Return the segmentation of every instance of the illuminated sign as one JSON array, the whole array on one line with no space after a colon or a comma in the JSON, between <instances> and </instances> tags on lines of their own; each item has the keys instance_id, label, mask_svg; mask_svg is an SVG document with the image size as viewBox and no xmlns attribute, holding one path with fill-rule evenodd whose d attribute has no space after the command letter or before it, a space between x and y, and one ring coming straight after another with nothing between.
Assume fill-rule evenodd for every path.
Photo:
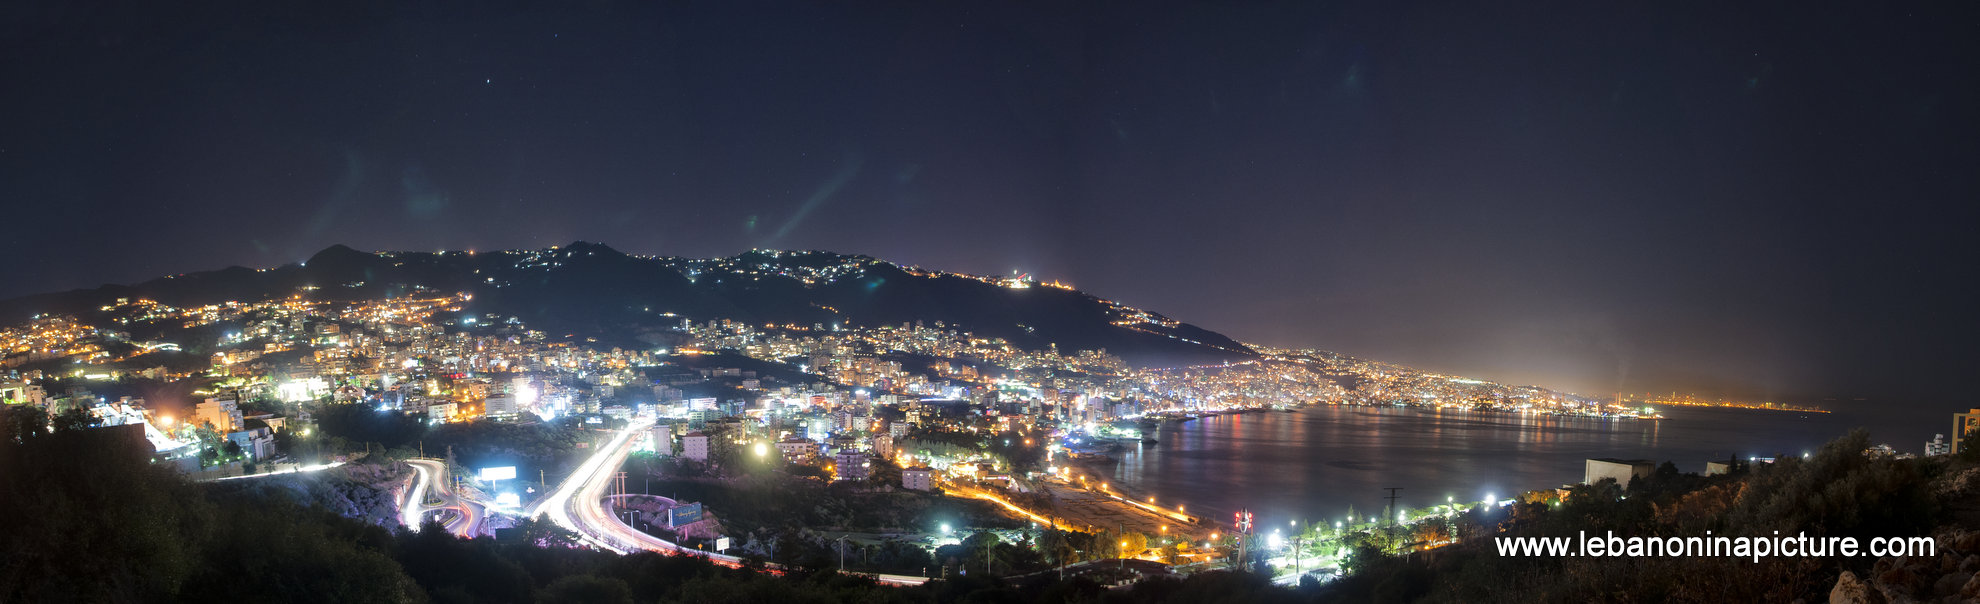
<instances>
[{"instance_id":1,"label":"illuminated sign","mask_svg":"<svg viewBox=\"0 0 1980 604\"><path fill-rule=\"evenodd\" d=\"M479 479L489 481L512 479L517 478L516 468L512 466L505 466L501 467L493 467L483 468L479 470Z\"/></svg>"},{"instance_id":2,"label":"illuminated sign","mask_svg":"<svg viewBox=\"0 0 1980 604\"><path fill-rule=\"evenodd\" d=\"M701 520L702 516L702 506L699 502L678 506L668 510L669 528L677 528Z\"/></svg>"}]
</instances>

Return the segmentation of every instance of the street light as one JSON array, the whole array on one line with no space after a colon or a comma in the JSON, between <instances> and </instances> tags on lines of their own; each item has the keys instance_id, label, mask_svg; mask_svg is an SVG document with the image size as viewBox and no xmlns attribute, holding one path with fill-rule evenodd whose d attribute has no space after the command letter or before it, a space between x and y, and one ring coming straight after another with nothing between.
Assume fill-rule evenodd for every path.
<instances>
[{"instance_id":1,"label":"street light","mask_svg":"<svg viewBox=\"0 0 1980 604\"><path fill-rule=\"evenodd\" d=\"M1293 576L1298 576L1303 573L1299 568L1299 544L1301 540L1298 535L1293 535Z\"/></svg>"}]
</instances>

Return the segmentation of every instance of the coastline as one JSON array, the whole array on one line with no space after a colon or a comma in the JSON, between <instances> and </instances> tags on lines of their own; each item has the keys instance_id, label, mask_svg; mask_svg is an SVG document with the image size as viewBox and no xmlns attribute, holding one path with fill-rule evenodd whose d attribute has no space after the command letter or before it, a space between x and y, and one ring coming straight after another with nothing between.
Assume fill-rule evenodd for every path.
<instances>
[{"instance_id":1,"label":"coastline","mask_svg":"<svg viewBox=\"0 0 1980 604\"><path fill-rule=\"evenodd\" d=\"M1181 504L1210 523L1240 508L1293 520L1341 516L1349 507L1370 511L1386 507L1385 487L1402 487L1398 505L1412 509L1459 501L1499 498L1581 482L1587 458L1647 459L1675 463L1683 472L1702 473L1706 462L1755 456L1799 455L1848 432L1852 418L1835 414L1740 413L1741 409L1683 408L1655 421L1612 421L1629 418L1384 405L1325 404L1303 407L1296 413L1247 413L1160 424L1150 435L1159 438L1157 444L1125 445L1102 459L1061 459L1058 463L1110 483L1122 495Z\"/></svg>"}]
</instances>

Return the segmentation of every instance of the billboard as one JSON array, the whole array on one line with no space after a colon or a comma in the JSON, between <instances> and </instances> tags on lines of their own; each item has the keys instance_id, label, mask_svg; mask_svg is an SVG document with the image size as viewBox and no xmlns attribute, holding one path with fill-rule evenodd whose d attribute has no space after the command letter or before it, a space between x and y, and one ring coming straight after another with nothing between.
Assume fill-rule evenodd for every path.
<instances>
[{"instance_id":1,"label":"billboard","mask_svg":"<svg viewBox=\"0 0 1980 604\"><path fill-rule=\"evenodd\" d=\"M677 528L698 521L702 518L702 506L699 502L682 505L669 509L668 514L669 528Z\"/></svg>"},{"instance_id":2,"label":"billboard","mask_svg":"<svg viewBox=\"0 0 1980 604\"><path fill-rule=\"evenodd\" d=\"M500 467L489 467L480 469L478 476L480 480L490 481L512 479L516 477L516 468L513 466L504 466Z\"/></svg>"}]
</instances>

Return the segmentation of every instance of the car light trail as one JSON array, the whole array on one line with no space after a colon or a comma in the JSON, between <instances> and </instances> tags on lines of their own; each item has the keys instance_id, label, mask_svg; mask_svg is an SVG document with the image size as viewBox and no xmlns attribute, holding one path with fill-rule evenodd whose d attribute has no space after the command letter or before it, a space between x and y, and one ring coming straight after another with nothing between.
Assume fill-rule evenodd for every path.
<instances>
[{"instance_id":1,"label":"car light trail","mask_svg":"<svg viewBox=\"0 0 1980 604\"><path fill-rule=\"evenodd\" d=\"M565 479L554 492L537 503L530 511L530 516L545 515L553 522L579 535L585 542L600 548L622 554L642 550L675 555L697 556L727 567L740 568L744 562L740 557L689 549L628 526L616 516L604 510L603 499L612 477L632 450L633 436L653 424L649 418L631 422ZM927 581L926 577L853 572L890 585L917 585ZM766 567L778 573L782 567L772 564Z\"/></svg>"},{"instance_id":2,"label":"car light trail","mask_svg":"<svg viewBox=\"0 0 1980 604\"><path fill-rule=\"evenodd\" d=\"M431 479L429 471L423 464L413 463L411 465L416 475L414 483L401 507L401 523L413 531L418 531L423 518L425 495Z\"/></svg>"}]
</instances>

